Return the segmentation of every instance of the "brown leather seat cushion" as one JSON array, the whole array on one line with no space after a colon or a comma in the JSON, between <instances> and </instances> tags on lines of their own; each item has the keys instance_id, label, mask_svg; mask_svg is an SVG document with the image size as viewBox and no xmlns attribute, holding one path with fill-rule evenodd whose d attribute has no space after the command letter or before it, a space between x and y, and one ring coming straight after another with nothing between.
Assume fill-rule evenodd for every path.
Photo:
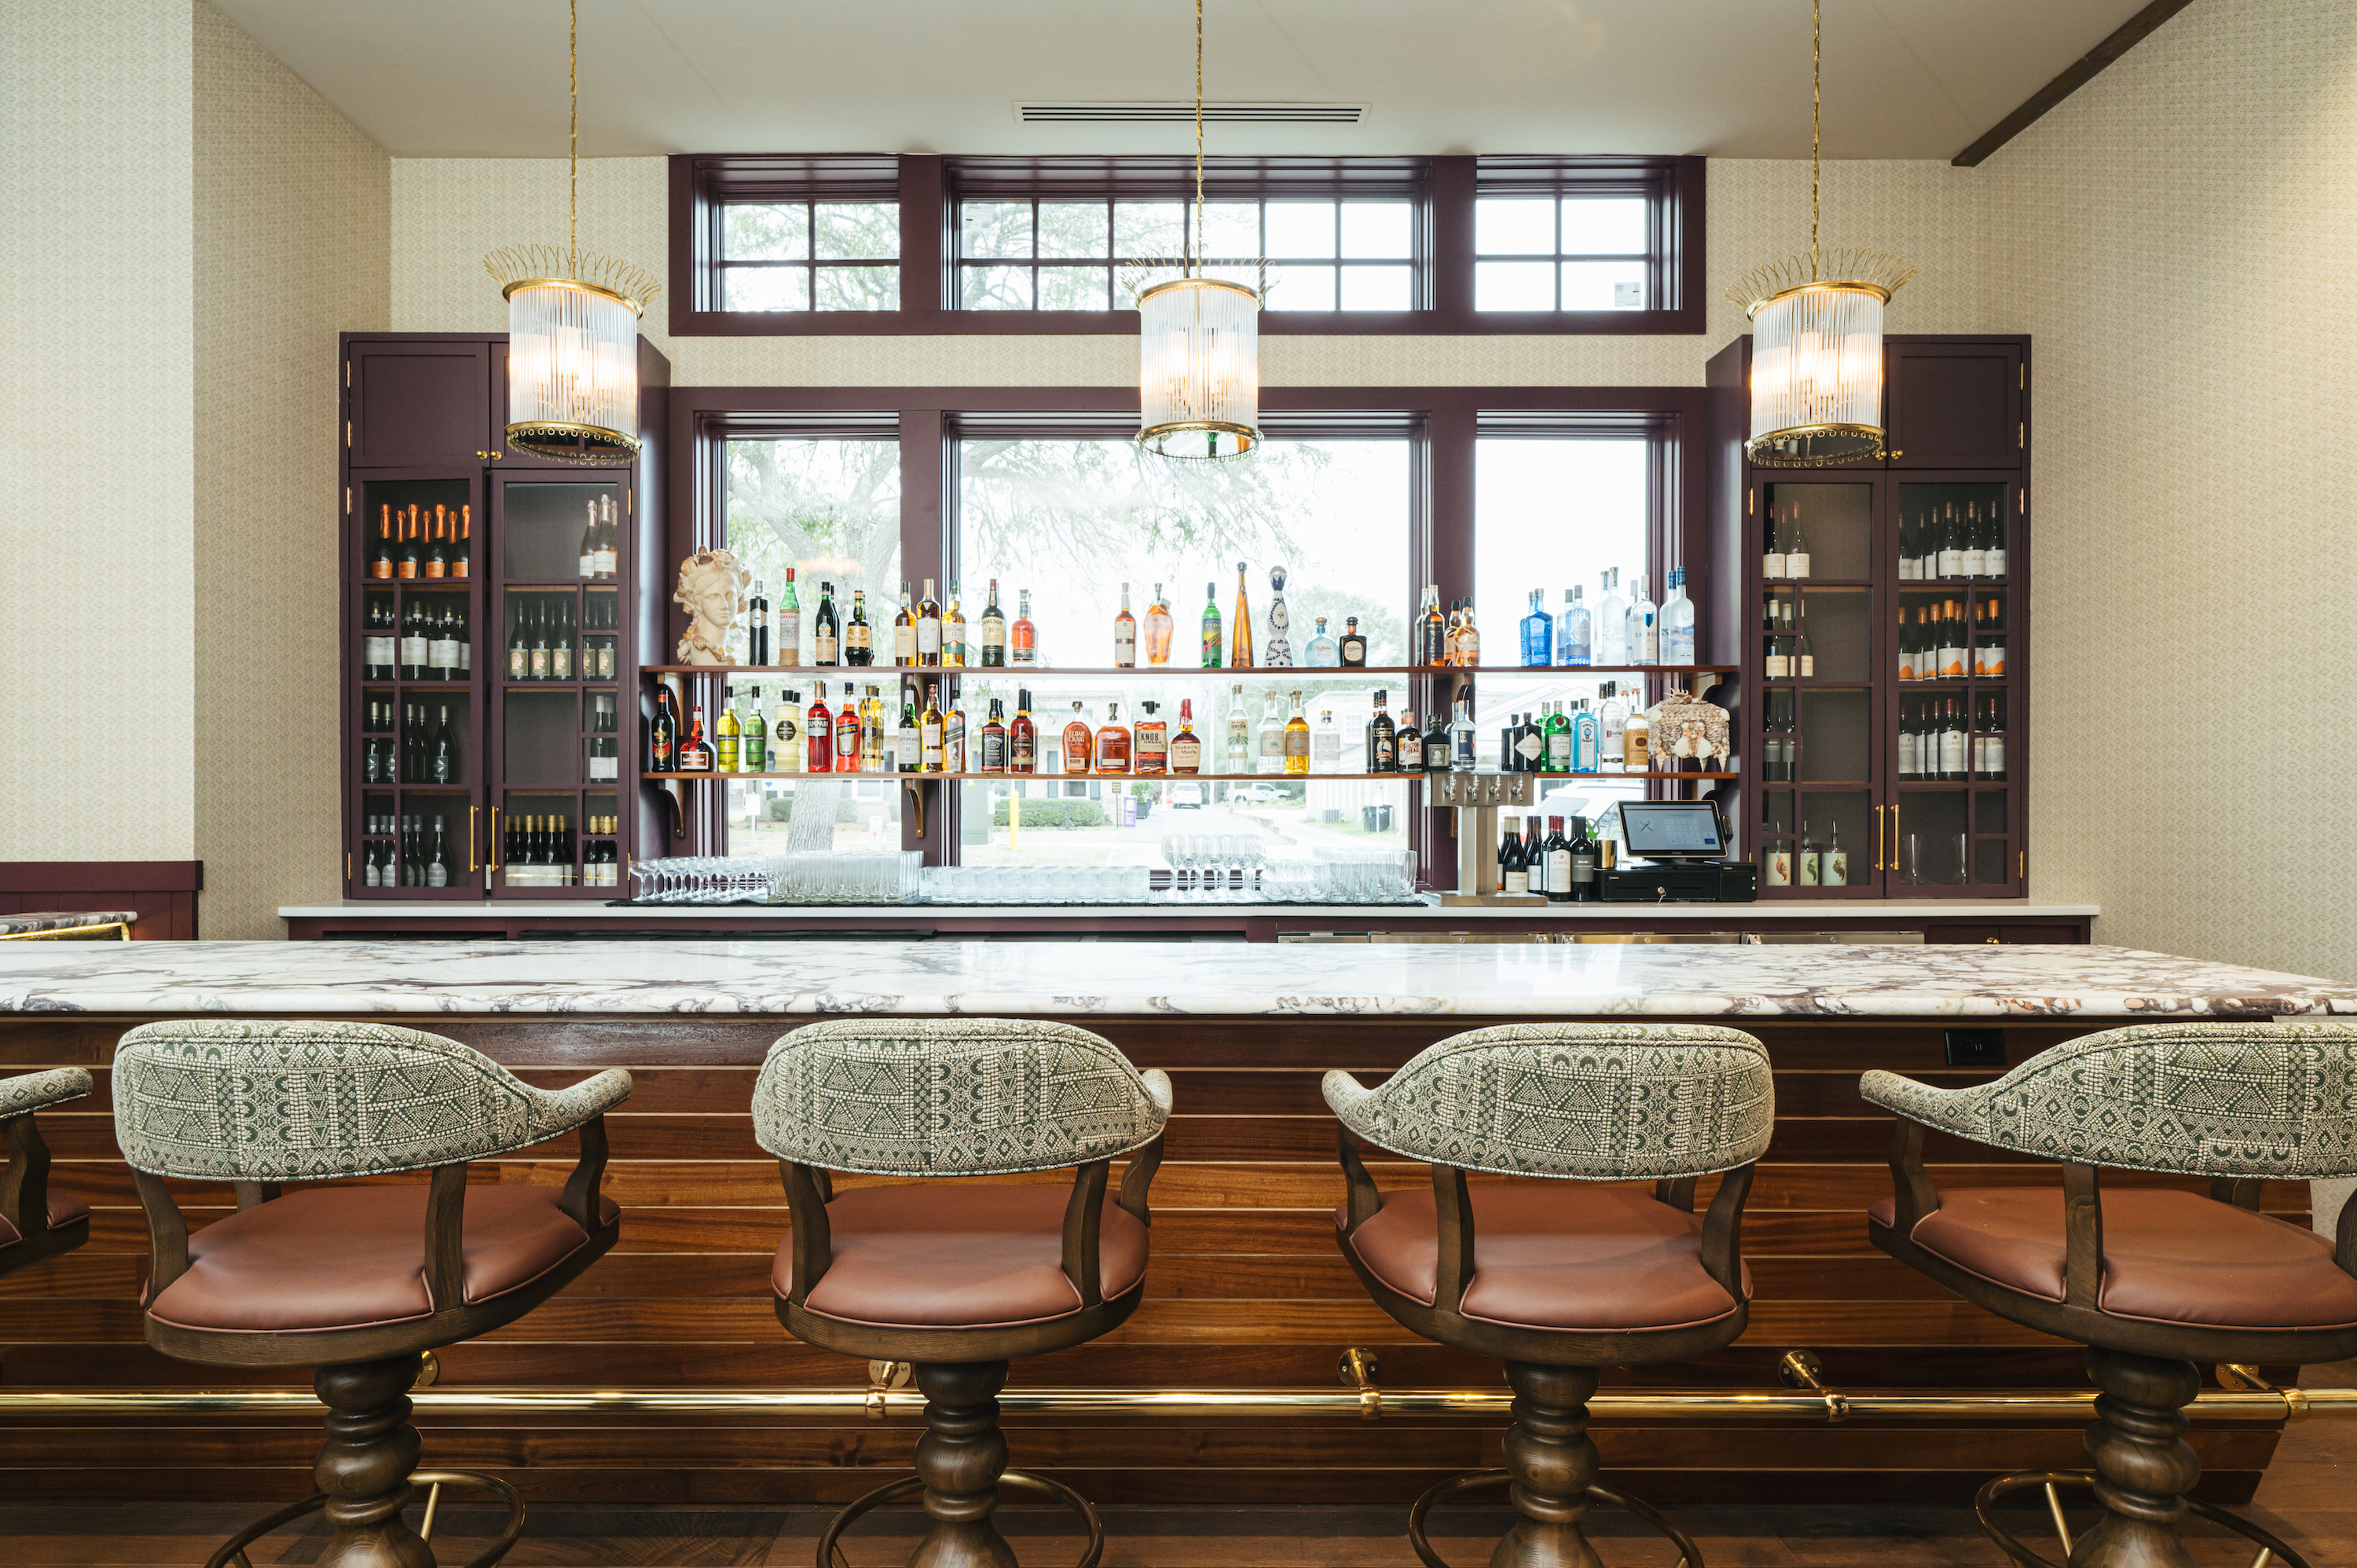
<instances>
[{"instance_id":1,"label":"brown leather seat cushion","mask_svg":"<svg viewBox=\"0 0 2357 1568\"><path fill-rule=\"evenodd\" d=\"M1078 1292L1061 1268L1063 1216L1071 1191L1066 1183L1014 1184L964 1180L854 1189L839 1194L828 1206L832 1261L804 1304L814 1314L848 1322L888 1326L973 1327L1010 1326L1070 1315L1082 1307ZM1100 1228L1101 1288L1105 1299L1118 1297L1140 1284L1149 1254L1147 1228L1108 1197ZM781 1298L792 1292L791 1235L775 1257L773 1288Z\"/></svg>"},{"instance_id":2,"label":"brown leather seat cushion","mask_svg":"<svg viewBox=\"0 0 2357 1568\"><path fill-rule=\"evenodd\" d=\"M1735 1311L1738 1305L1699 1262L1701 1219L1631 1189L1574 1183L1472 1188L1476 1269L1460 1307L1464 1316L1506 1326L1555 1330L1617 1331L1663 1329L1716 1320ZM1345 1240L1376 1279L1425 1305L1433 1304L1437 1258L1435 1199L1426 1189L1384 1193L1382 1208ZM1747 1299L1751 1289L1747 1268L1742 1280Z\"/></svg>"},{"instance_id":3,"label":"brown leather seat cushion","mask_svg":"<svg viewBox=\"0 0 2357 1568\"><path fill-rule=\"evenodd\" d=\"M2335 1328L2357 1326L2357 1281L2338 1269L2330 1240L2279 1219L2180 1190L2119 1187L2103 1192L2104 1265L2098 1303L2106 1314L2151 1321L2248 1329ZM2065 1296L2063 1198L2059 1187L1943 1190L1942 1208L1919 1222L1911 1238L1928 1251L1999 1285L2055 1303ZM1891 1225L1896 1206L1886 1198L1869 1210L1878 1224Z\"/></svg>"},{"instance_id":4,"label":"brown leather seat cushion","mask_svg":"<svg viewBox=\"0 0 2357 1568\"><path fill-rule=\"evenodd\" d=\"M86 1203L70 1195L52 1189L48 1193L46 1207L50 1230L88 1217L91 1211ZM23 1239L19 1231L5 1218L0 1218L0 1248L15 1244Z\"/></svg>"},{"instance_id":5,"label":"brown leather seat cushion","mask_svg":"<svg viewBox=\"0 0 2357 1568\"><path fill-rule=\"evenodd\" d=\"M147 1305L151 1316L181 1327L224 1332L326 1331L415 1319L457 1304L432 1302L425 1285L424 1225L428 1186L422 1183L296 1191L218 1220L189 1238L190 1268ZM463 1282L468 1305L479 1305L528 1283L587 1244L583 1230L557 1208L561 1189L543 1186L470 1186L465 1204ZM601 1217L609 1223L619 1212L612 1200L601 1198Z\"/></svg>"}]
</instances>

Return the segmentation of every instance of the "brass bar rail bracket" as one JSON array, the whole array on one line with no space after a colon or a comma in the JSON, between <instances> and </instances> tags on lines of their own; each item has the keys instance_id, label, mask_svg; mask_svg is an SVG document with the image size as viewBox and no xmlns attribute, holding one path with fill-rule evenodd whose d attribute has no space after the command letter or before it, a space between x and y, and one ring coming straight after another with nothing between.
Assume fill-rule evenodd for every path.
<instances>
[{"instance_id":1,"label":"brass bar rail bracket","mask_svg":"<svg viewBox=\"0 0 2357 1568\"><path fill-rule=\"evenodd\" d=\"M1360 1417L1364 1422L1375 1422L1382 1415L1383 1391L1379 1384L1381 1362L1373 1352L1353 1346L1343 1351L1337 1363L1337 1376L1342 1384L1358 1391Z\"/></svg>"},{"instance_id":2,"label":"brass bar rail bracket","mask_svg":"<svg viewBox=\"0 0 2357 1568\"><path fill-rule=\"evenodd\" d=\"M926 836L924 795L917 781L903 776L900 786L908 797L913 816L913 836L921 842Z\"/></svg>"},{"instance_id":3,"label":"brass bar rail bracket","mask_svg":"<svg viewBox=\"0 0 2357 1568\"><path fill-rule=\"evenodd\" d=\"M1822 1361L1813 1352L1806 1349L1794 1349L1786 1353L1778 1362L1779 1378L1788 1389L1806 1389L1823 1399L1827 1423L1832 1424L1846 1422L1852 1413L1851 1402L1846 1396L1830 1389L1821 1380L1824 1370Z\"/></svg>"},{"instance_id":4,"label":"brass bar rail bracket","mask_svg":"<svg viewBox=\"0 0 2357 1568\"><path fill-rule=\"evenodd\" d=\"M868 1363L868 1382L865 1394L864 1411L867 1421L880 1422L887 1419L888 1396L892 1391L905 1390L912 1380L913 1368L911 1362L872 1359Z\"/></svg>"},{"instance_id":5,"label":"brass bar rail bracket","mask_svg":"<svg viewBox=\"0 0 2357 1568\"><path fill-rule=\"evenodd\" d=\"M2221 1363L2214 1368L2216 1380L2223 1390L2276 1394L2284 1402L2284 1422L2289 1424L2306 1420L2311 1412L2309 1393L2298 1388L2279 1388L2266 1380L2255 1368L2244 1364Z\"/></svg>"}]
</instances>

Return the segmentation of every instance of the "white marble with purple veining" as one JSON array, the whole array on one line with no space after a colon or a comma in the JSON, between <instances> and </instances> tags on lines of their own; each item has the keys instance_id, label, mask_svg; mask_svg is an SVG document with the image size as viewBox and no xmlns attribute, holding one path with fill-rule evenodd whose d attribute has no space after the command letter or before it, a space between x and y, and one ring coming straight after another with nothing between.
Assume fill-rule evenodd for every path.
<instances>
[{"instance_id":1,"label":"white marble with purple veining","mask_svg":"<svg viewBox=\"0 0 2357 1568\"><path fill-rule=\"evenodd\" d=\"M92 927L114 925L128 927L137 920L136 911L105 910L102 911L29 911L0 915L0 940L25 939L46 933Z\"/></svg>"},{"instance_id":2,"label":"white marble with purple veining","mask_svg":"<svg viewBox=\"0 0 2357 1568\"><path fill-rule=\"evenodd\" d=\"M133 943L117 946L0 945L0 1012L148 1014L831 1014L1279 1016L1579 1016L1965 1018L2235 1016L2357 1013L2357 985L2107 946L1324 945L1118 942L481 941Z\"/></svg>"}]
</instances>

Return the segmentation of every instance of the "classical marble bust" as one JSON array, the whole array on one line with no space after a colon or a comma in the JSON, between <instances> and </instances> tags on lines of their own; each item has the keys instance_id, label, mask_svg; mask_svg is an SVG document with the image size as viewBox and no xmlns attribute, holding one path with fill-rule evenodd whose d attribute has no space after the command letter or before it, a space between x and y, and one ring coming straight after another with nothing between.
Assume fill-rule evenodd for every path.
<instances>
[{"instance_id":1,"label":"classical marble bust","mask_svg":"<svg viewBox=\"0 0 2357 1568\"><path fill-rule=\"evenodd\" d=\"M729 551L707 549L684 559L682 564L673 600L687 610L691 619L688 630L677 645L677 662L683 664L723 665L733 662L729 643L729 629L745 610L750 575Z\"/></svg>"}]
</instances>

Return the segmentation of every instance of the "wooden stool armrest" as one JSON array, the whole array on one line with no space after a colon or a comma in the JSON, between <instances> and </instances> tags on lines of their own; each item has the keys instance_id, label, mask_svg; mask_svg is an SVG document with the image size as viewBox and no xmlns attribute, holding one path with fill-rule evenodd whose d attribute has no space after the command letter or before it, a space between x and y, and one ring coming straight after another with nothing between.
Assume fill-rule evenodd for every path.
<instances>
[{"instance_id":1,"label":"wooden stool armrest","mask_svg":"<svg viewBox=\"0 0 2357 1568\"><path fill-rule=\"evenodd\" d=\"M184 1216L168 1192L163 1177L134 1168L135 1184L150 1232L151 1241L147 1303L152 1305L156 1296L184 1274L189 1266L188 1238Z\"/></svg>"},{"instance_id":2,"label":"wooden stool armrest","mask_svg":"<svg viewBox=\"0 0 2357 1568\"><path fill-rule=\"evenodd\" d=\"M1756 1162L1726 1172L1706 1215L1700 1244L1700 1260L1706 1271L1738 1305L1746 1299L1742 1284L1741 1225L1744 1209L1756 1171ZM1687 1209L1691 1210L1693 1178L1683 1178L1687 1189Z\"/></svg>"},{"instance_id":3,"label":"wooden stool armrest","mask_svg":"<svg viewBox=\"0 0 2357 1568\"><path fill-rule=\"evenodd\" d=\"M832 1263L831 1231L826 1211L827 1197L820 1189L825 1173L794 1161L780 1160L780 1177L790 1204L791 1262L791 1301L798 1305L805 1304L810 1292Z\"/></svg>"},{"instance_id":4,"label":"wooden stool armrest","mask_svg":"<svg viewBox=\"0 0 2357 1568\"><path fill-rule=\"evenodd\" d=\"M2065 1304L2072 1307L2099 1310L2102 1274L2103 1225L2098 1167L2088 1164L2068 1163L2062 1165L2066 1253Z\"/></svg>"},{"instance_id":5,"label":"wooden stool armrest","mask_svg":"<svg viewBox=\"0 0 2357 1568\"><path fill-rule=\"evenodd\" d=\"M1662 1177L1656 1181L1653 1195L1657 1201L1689 1214L1693 1212L1698 1178L1691 1175L1674 1177Z\"/></svg>"},{"instance_id":6,"label":"wooden stool armrest","mask_svg":"<svg viewBox=\"0 0 2357 1568\"><path fill-rule=\"evenodd\" d=\"M1437 1308L1453 1313L1460 1310L1462 1299L1475 1272L1476 1228L1464 1169L1435 1164L1431 1168L1436 1207L1437 1262L1434 1305Z\"/></svg>"},{"instance_id":7,"label":"wooden stool armrest","mask_svg":"<svg viewBox=\"0 0 2357 1568\"><path fill-rule=\"evenodd\" d=\"M1149 1228L1151 1224L1149 1196L1151 1187L1163 1158L1165 1140L1163 1134L1157 1134L1152 1141L1131 1155L1119 1191L1118 1202L1121 1208Z\"/></svg>"},{"instance_id":8,"label":"wooden stool armrest","mask_svg":"<svg viewBox=\"0 0 2357 1568\"><path fill-rule=\"evenodd\" d=\"M587 1234L599 1228L599 1190L609 1151L602 1112L579 1126L579 1157L559 1200L559 1208Z\"/></svg>"},{"instance_id":9,"label":"wooden stool armrest","mask_svg":"<svg viewBox=\"0 0 2357 1568\"><path fill-rule=\"evenodd\" d=\"M1061 1268L1080 1296L1082 1308L1096 1306L1103 1302L1101 1234L1103 1205L1109 1176L1110 1160L1092 1161L1077 1167L1061 1228Z\"/></svg>"},{"instance_id":10,"label":"wooden stool armrest","mask_svg":"<svg viewBox=\"0 0 2357 1568\"><path fill-rule=\"evenodd\" d=\"M48 1231L47 1185L51 1155L38 1129L34 1114L29 1111L0 1120L0 1134L4 1134L10 1164L0 1175L0 1215L24 1238Z\"/></svg>"},{"instance_id":11,"label":"wooden stool armrest","mask_svg":"<svg viewBox=\"0 0 2357 1568\"><path fill-rule=\"evenodd\" d=\"M2213 1201L2230 1204L2252 1212L2259 1212L2262 1182L2257 1177L2216 1176L2212 1179L2210 1195Z\"/></svg>"},{"instance_id":12,"label":"wooden stool armrest","mask_svg":"<svg viewBox=\"0 0 2357 1568\"><path fill-rule=\"evenodd\" d=\"M464 1305L464 1211L468 1165L463 1160L432 1167L425 1224L425 1273L428 1291L434 1311L444 1312Z\"/></svg>"},{"instance_id":13,"label":"wooden stool armrest","mask_svg":"<svg viewBox=\"0 0 2357 1568\"><path fill-rule=\"evenodd\" d=\"M1358 1147L1358 1141L1348 1126L1338 1124L1339 1156L1345 1175L1347 1190L1344 1235L1352 1234L1382 1208L1380 1193L1365 1166Z\"/></svg>"},{"instance_id":14,"label":"wooden stool armrest","mask_svg":"<svg viewBox=\"0 0 2357 1568\"><path fill-rule=\"evenodd\" d=\"M1924 1217L1938 1210L1941 1201L1937 1188L1922 1164L1922 1147L1927 1130L1924 1124L1901 1113L1896 1122L1889 1157L1894 1196L1894 1232L1905 1238Z\"/></svg>"}]
</instances>

